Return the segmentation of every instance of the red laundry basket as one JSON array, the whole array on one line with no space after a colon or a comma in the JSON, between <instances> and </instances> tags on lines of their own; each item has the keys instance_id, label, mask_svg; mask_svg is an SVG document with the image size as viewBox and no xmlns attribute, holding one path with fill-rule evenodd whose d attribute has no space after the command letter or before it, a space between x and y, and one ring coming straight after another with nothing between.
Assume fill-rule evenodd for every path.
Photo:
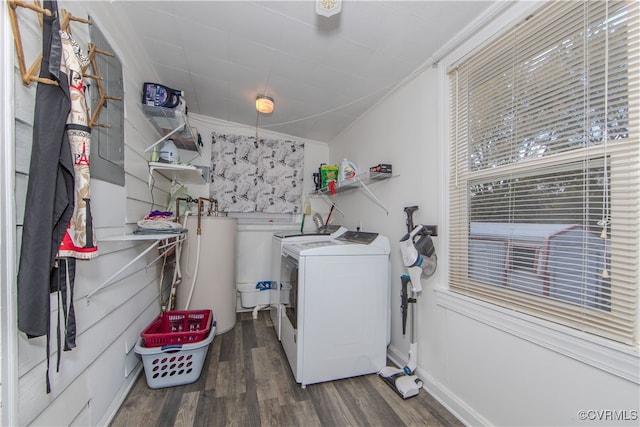
<instances>
[{"instance_id":1,"label":"red laundry basket","mask_svg":"<svg viewBox=\"0 0 640 427\"><path fill-rule=\"evenodd\" d=\"M214 323L212 310L189 310L187 311L166 311L159 316L146 327L141 334L144 347L159 347L177 344L191 344L199 342L208 337L213 322Z\"/></svg>"}]
</instances>

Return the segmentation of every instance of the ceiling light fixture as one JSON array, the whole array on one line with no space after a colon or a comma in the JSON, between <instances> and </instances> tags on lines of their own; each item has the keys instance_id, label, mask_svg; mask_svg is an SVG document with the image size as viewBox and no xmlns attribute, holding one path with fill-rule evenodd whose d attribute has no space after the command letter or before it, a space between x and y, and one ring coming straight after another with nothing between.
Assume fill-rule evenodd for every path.
<instances>
[{"instance_id":1,"label":"ceiling light fixture","mask_svg":"<svg viewBox=\"0 0 640 427\"><path fill-rule=\"evenodd\" d=\"M271 97L264 95L257 95L256 102L256 109L259 113L268 114L272 113L274 109L274 101Z\"/></svg>"},{"instance_id":2,"label":"ceiling light fixture","mask_svg":"<svg viewBox=\"0 0 640 427\"><path fill-rule=\"evenodd\" d=\"M316 0L316 13L321 16L330 17L341 12L342 0Z\"/></svg>"}]
</instances>

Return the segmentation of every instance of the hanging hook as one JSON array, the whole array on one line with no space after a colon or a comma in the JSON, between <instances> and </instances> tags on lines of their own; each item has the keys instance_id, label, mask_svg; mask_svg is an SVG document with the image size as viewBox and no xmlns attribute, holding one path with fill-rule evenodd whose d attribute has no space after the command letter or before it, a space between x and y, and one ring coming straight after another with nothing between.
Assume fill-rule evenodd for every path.
<instances>
[{"instance_id":1,"label":"hanging hook","mask_svg":"<svg viewBox=\"0 0 640 427\"><path fill-rule=\"evenodd\" d=\"M26 66L23 46L15 8L22 7L34 11L42 15L50 16L54 15L52 11L41 7L37 4L32 4L18 0L9 0L7 3L9 10L10 21L14 38L20 73L21 73L23 84L27 86L33 81L45 84L58 85L58 83L54 80L37 76L42 58L42 53L40 53L31 66L27 70Z\"/></svg>"}]
</instances>

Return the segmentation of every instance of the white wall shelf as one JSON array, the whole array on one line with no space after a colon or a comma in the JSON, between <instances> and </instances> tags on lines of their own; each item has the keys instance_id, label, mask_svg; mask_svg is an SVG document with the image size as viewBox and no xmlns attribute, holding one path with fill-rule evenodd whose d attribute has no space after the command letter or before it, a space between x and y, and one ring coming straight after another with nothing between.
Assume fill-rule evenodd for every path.
<instances>
[{"instance_id":1,"label":"white wall shelf","mask_svg":"<svg viewBox=\"0 0 640 427\"><path fill-rule=\"evenodd\" d=\"M359 175L345 183L344 182L341 186L337 181L335 185L335 194L342 193L348 191L359 189L365 190L378 206L385 210L386 214L390 214L388 210L373 193L369 188L370 185L387 180L399 175L385 174L380 174L372 175L366 174ZM332 196L330 189L326 188L310 192L308 196Z\"/></svg>"},{"instance_id":2,"label":"white wall shelf","mask_svg":"<svg viewBox=\"0 0 640 427\"><path fill-rule=\"evenodd\" d=\"M142 109L154 125L163 136L157 141L145 149L145 152L149 151L162 142L170 138L174 141L175 145L180 149L192 151L196 151L201 154L202 148L198 141L198 132L190 126L187 115L181 111L176 109L153 106L142 104Z\"/></svg>"},{"instance_id":3,"label":"white wall shelf","mask_svg":"<svg viewBox=\"0 0 640 427\"><path fill-rule=\"evenodd\" d=\"M203 169L192 165L175 164L171 163L155 162L149 162L149 186L151 189L152 183L153 173L157 171L171 181L177 181L184 184L207 184L207 178L203 173Z\"/></svg>"}]
</instances>

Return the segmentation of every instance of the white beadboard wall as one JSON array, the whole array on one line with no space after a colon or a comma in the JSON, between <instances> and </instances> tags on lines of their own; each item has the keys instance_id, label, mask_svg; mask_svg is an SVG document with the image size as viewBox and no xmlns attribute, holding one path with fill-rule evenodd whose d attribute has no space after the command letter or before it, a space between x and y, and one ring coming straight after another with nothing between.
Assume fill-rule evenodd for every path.
<instances>
[{"instance_id":1,"label":"white beadboard wall","mask_svg":"<svg viewBox=\"0 0 640 427\"><path fill-rule=\"evenodd\" d=\"M50 373L52 392L47 395L45 388L46 354L44 337L29 340L21 333L18 337L18 424L24 425L106 425L118 408L142 368L140 360L133 350L140 331L160 312L158 284L160 263L156 262L151 268L144 268L157 254L155 250L124 272L109 285L88 300L87 296L101 283L146 248L149 242L114 242L100 240L106 236L118 235L135 229L135 222L151 210L152 200L148 185L147 155L143 150L160 137L140 107L140 92L144 81L156 81L154 71L136 55L135 41L119 39L117 24L109 18L108 2L59 2L59 6L80 17L91 16L109 41L124 65L125 109L125 188L95 179L91 183L92 209L99 247L99 256L92 261L79 261L75 286L75 305L77 321L77 348L63 353L59 373L55 368L56 358L55 331L52 338ZM13 72L15 96L15 162L17 257L19 253L31 149L35 85L26 86L22 84L16 62ZM210 158L210 131L253 135L256 131L206 117L199 117L191 124L197 126L205 142L203 154L192 162L206 166ZM35 13L20 10L19 18L27 63L40 52L40 31ZM305 172L314 169L328 158L328 144L305 140L306 157ZM154 208L164 208L168 201L171 182L155 173ZM247 281L262 280L266 274L265 263L244 268L243 273ZM87 45L88 29L85 24L72 23L73 36L82 45ZM250 228L240 233L239 239L249 248L254 238L263 239L263 230L252 232ZM188 188L193 197L208 196L208 186L202 185ZM57 300L52 296L52 325L56 325ZM265 137L288 138L284 135L265 132ZM247 254L238 253L238 264L243 264ZM181 155L186 159L193 157L194 153L182 151ZM312 188L309 180L305 184L305 192Z\"/></svg>"},{"instance_id":2,"label":"white beadboard wall","mask_svg":"<svg viewBox=\"0 0 640 427\"><path fill-rule=\"evenodd\" d=\"M14 397L14 388L17 383L16 372L17 363L14 356L15 343L18 335L15 331L15 315L6 302L14 299L15 258L15 210L14 206L15 192L14 166L15 151L13 141L15 134L13 113L14 109L13 94L13 65L15 54L14 45L8 43L12 36L9 26L3 24L0 28L0 60L4 65L4 69L9 71L0 71L0 91L3 95L0 99L0 165L0 424L5 425L15 424L17 417L17 412L15 408L4 404ZM0 22L8 22L8 9L3 7L0 11Z\"/></svg>"},{"instance_id":3,"label":"white beadboard wall","mask_svg":"<svg viewBox=\"0 0 640 427\"><path fill-rule=\"evenodd\" d=\"M87 10L76 2L60 2L59 6L80 17L91 15L109 39L115 52L125 65L125 100L126 184L124 188L92 179L92 205L100 255L92 261L79 261L75 287L75 305L77 321L77 349L62 353L60 368L56 373L56 359L55 330L52 335L50 374L52 392L48 395L45 390L46 350L44 337L29 340L22 334L18 334L18 421L20 425L104 425L115 412L142 366L133 349L140 332L159 312L158 293L159 261L147 269L145 263L156 257L151 254L131 267L89 301L86 296L106 279L140 252L149 242L103 242L102 236L126 233L137 220L150 210L151 196L147 188L147 165L143 152L146 142L156 140L158 135L141 111L139 92L143 78L153 77L153 71L136 62L136 55L129 51L126 41L117 39L117 29L111 28L104 1L90 6L96 10ZM28 180L35 92L35 83L27 87L22 84L16 64L14 68L15 114L15 179L16 185L17 255L19 251L25 195ZM18 9L26 62L32 61L40 51L41 36L35 12ZM88 26L72 22L73 35L80 44L86 46L88 39ZM169 183L158 178L154 196L156 200L167 199ZM52 295L52 326L57 324L57 299Z\"/></svg>"}]
</instances>

